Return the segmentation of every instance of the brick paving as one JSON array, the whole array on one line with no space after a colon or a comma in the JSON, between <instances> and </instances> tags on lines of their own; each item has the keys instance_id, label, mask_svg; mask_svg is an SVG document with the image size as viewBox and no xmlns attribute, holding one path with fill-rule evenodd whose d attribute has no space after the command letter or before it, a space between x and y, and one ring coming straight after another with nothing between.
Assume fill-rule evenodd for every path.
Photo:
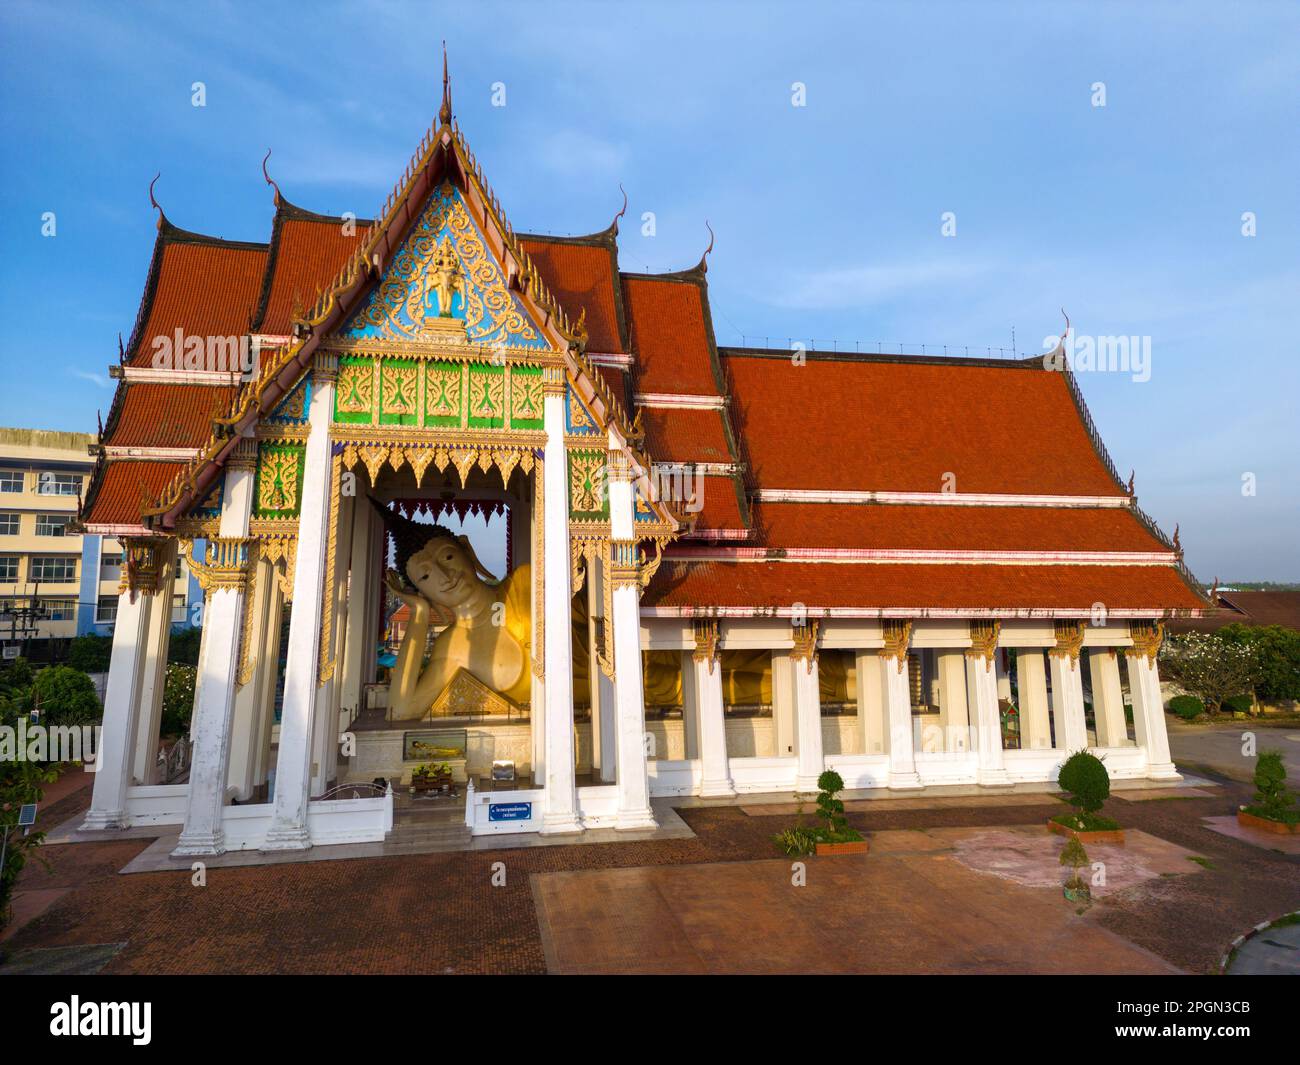
<instances>
[{"instance_id":1,"label":"brick paving","mask_svg":"<svg viewBox=\"0 0 1300 1065\"><path fill-rule=\"evenodd\" d=\"M184 873L117 875L117 871L149 843L146 839L43 847L50 871L33 862L20 879L19 890L71 889L5 944L8 949L126 942L105 973L439 973L544 972L546 963L531 874L774 860L770 834L791 822L788 816L749 816L737 807L684 808L679 813L697 834L691 839L483 851L208 870L207 887L194 887ZM1207 857L1211 867L1188 876L1166 875L1134 893L1120 892L1093 906L1082 920L1190 972L1214 972L1229 940L1254 924L1300 906L1300 859L1251 846L1205 829L1200 818L1232 811L1246 791L1230 783L1212 798L1130 803L1114 796L1108 811L1123 823ZM851 811L849 821L863 831L1035 824L1060 811L1060 804L1046 795L1041 805ZM935 971L932 960L915 956L913 930L944 910L935 897L882 911L872 956L877 971ZM72 816L89 795L83 790L49 807L46 824ZM493 863L505 863L505 885L492 887ZM1005 889L994 877L979 892ZM839 887L846 895L856 890L851 878Z\"/></svg>"}]
</instances>

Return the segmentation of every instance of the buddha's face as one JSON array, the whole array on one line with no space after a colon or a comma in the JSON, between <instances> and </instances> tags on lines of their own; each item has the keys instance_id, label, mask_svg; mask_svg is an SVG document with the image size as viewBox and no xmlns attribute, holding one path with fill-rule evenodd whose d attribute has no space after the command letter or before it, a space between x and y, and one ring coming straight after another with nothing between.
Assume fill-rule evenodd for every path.
<instances>
[{"instance_id":1,"label":"buddha's face","mask_svg":"<svg viewBox=\"0 0 1300 1065\"><path fill-rule=\"evenodd\" d=\"M467 602L481 583L468 552L457 542L444 538L436 538L410 557L406 567L407 575L415 587L432 603L453 610Z\"/></svg>"}]
</instances>

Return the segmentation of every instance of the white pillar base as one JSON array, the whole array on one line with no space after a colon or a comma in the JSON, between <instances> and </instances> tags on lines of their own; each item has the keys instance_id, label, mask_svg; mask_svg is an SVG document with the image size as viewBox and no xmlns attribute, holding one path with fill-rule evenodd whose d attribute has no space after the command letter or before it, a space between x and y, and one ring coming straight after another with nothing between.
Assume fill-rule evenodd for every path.
<instances>
[{"instance_id":1,"label":"white pillar base","mask_svg":"<svg viewBox=\"0 0 1300 1065\"><path fill-rule=\"evenodd\" d=\"M697 795L701 798L734 798L737 793L730 779L720 781L702 781Z\"/></svg>"},{"instance_id":2,"label":"white pillar base","mask_svg":"<svg viewBox=\"0 0 1300 1065\"><path fill-rule=\"evenodd\" d=\"M558 835L577 834L584 831L584 827L580 818L573 814L557 813L544 813L542 820L542 824L538 834L545 835Z\"/></svg>"},{"instance_id":3,"label":"white pillar base","mask_svg":"<svg viewBox=\"0 0 1300 1065\"><path fill-rule=\"evenodd\" d=\"M658 823L651 810L647 808L642 811L620 811L617 815L614 826L615 831L629 831L652 830L659 828Z\"/></svg>"},{"instance_id":4,"label":"white pillar base","mask_svg":"<svg viewBox=\"0 0 1300 1065\"><path fill-rule=\"evenodd\" d=\"M923 790L924 786L917 773L913 772L890 772L887 786L889 790L906 791Z\"/></svg>"},{"instance_id":5,"label":"white pillar base","mask_svg":"<svg viewBox=\"0 0 1300 1065\"><path fill-rule=\"evenodd\" d=\"M980 787L993 789L1000 788L1009 788L1015 785L1005 767L1000 769L980 769L977 773L977 783Z\"/></svg>"},{"instance_id":6,"label":"white pillar base","mask_svg":"<svg viewBox=\"0 0 1300 1065\"><path fill-rule=\"evenodd\" d=\"M129 818L125 810L99 810L91 809L87 813L78 831L96 831L123 830L130 827Z\"/></svg>"},{"instance_id":7,"label":"white pillar base","mask_svg":"<svg viewBox=\"0 0 1300 1065\"><path fill-rule=\"evenodd\" d=\"M302 851L310 849L312 845L310 834L305 826L287 826L282 828L272 828L259 848L259 852L268 853L290 851Z\"/></svg>"},{"instance_id":8,"label":"white pillar base","mask_svg":"<svg viewBox=\"0 0 1300 1065\"><path fill-rule=\"evenodd\" d=\"M170 852L172 858L197 857L213 857L223 855L226 851L223 832L219 831L214 833L181 834L177 847Z\"/></svg>"},{"instance_id":9,"label":"white pillar base","mask_svg":"<svg viewBox=\"0 0 1300 1065\"><path fill-rule=\"evenodd\" d=\"M1148 765L1146 779L1152 780L1178 782L1185 778L1178 772L1174 763L1170 762Z\"/></svg>"}]
</instances>

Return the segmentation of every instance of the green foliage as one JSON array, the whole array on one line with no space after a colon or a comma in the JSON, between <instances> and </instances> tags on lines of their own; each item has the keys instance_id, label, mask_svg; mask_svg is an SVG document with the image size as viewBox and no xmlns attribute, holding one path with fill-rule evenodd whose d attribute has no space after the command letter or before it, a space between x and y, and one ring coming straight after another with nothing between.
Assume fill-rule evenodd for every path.
<instances>
[{"instance_id":1,"label":"green foliage","mask_svg":"<svg viewBox=\"0 0 1300 1065\"><path fill-rule=\"evenodd\" d=\"M0 670L0 693L8 696L12 699L16 699L20 696L29 692L34 678L34 673L29 663L24 658L18 658L6 667Z\"/></svg>"},{"instance_id":2,"label":"green foliage","mask_svg":"<svg viewBox=\"0 0 1300 1065\"><path fill-rule=\"evenodd\" d=\"M1234 713L1250 713L1253 708L1253 698L1248 694L1241 694L1224 700L1222 706L1225 711Z\"/></svg>"},{"instance_id":3,"label":"green foliage","mask_svg":"<svg viewBox=\"0 0 1300 1065\"><path fill-rule=\"evenodd\" d=\"M779 848L786 854L790 856L801 856L813 853L816 849L817 837L813 831L803 827L794 827L777 834L772 838Z\"/></svg>"},{"instance_id":4,"label":"green foliage","mask_svg":"<svg viewBox=\"0 0 1300 1065\"><path fill-rule=\"evenodd\" d=\"M197 671L196 667L182 664L169 664L166 669L161 720L161 735L179 736L188 731L193 709Z\"/></svg>"},{"instance_id":5,"label":"green foliage","mask_svg":"<svg viewBox=\"0 0 1300 1065\"><path fill-rule=\"evenodd\" d=\"M844 814L844 803L836 797L844 788L844 781L838 773L833 771L825 771L818 778L819 793L816 800L818 812L825 824L814 831L818 841L830 843L857 841L863 837L858 832L850 827Z\"/></svg>"},{"instance_id":6,"label":"green foliage","mask_svg":"<svg viewBox=\"0 0 1300 1065\"><path fill-rule=\"evenodd\" d=\"M1077 837L1069 836L1059 858L1059 864L1070 867L1076 870L1088 864L1089 860L1083 845Z\"/></svg>"},{"instance_id":7,"label":"green foliage","mask_svg":"<svg viewBox=\"0 0 1300 1065\"><path fill-rule=\"evenodd\" d=\"M197 666L202 632L202 628L186 628L171 635L168 648L168 663L192 666Z\"/></svg>"},{"instance_id":8,"label":"green foliage","mask_svg":"<svg viewBox=\"0 0 1300 1065\"><path fill-rule=\"evenodd\" d=\"M57 771L32 762L15 760L0 762L0 822L14 826L20 805L41 801L44 785L57 779ZM8 923L11 916L10 899L13 887L28 858L41 842L45 833L33 830L25 836L19 831L10 830L4 866L0 871L0 928Z\"/></svg>"},{"instance_id":9,"label":"green foliage","mask_svg":"<svg viewBox=\"0 0 1300 1065\"><path fill-rule=\"evenodd\" d=\"M1096 814L1078 811L1054 816L1051 821L1078 832L1118 831L1121 826L1113 819Z\"/></svg>"},{"instance_id":10,"label":"green foliage","mask_svg":"<svg viewBox=\"0 0 1300 1065\"><path fill-rule=\"evenodd\" d=\"M1169 710L1185 721L1191 721L1201 716L1205 710L1205 706L1199 698L1189 695L1178 695L1169 700Z\"/></svg>"},{"instance_id":11,"label":"green foliage","mask_svg":"<svg viewBox=\"0 0 1300 1065\"><path fill-rule=\"evenodd\" d=\"M1253 688L1260 674L1259 657L1256 647L1252 643L1232 639L1219 633L1211 634L1191 632L1165 638L1160 653L1161 674L1192 695L1200 697L1208 714L1216 714L1223 700Z\"/></svg>"},{"instance_id":12,"label":"green foliage","mask_svg":"<svg viewBox=\"0 0 1300 1065\"><path fill-rule=\"evenodd\" d=\"M43 723L50 725L81 725L98 721L103 714L93 683L87 674L69 666L59 665L45 668L35 675L32 687L32 704L40 709Z\"/></svg>"},{"instance_id":13,"label":"green foliage","mask_svg":"<svg viewBox=\"0 0 1300 1065\"><path fill-rule=\"evenodd\" d=\"M66 665L86 673L103 673L109 670L112 642L112 637L92 634L75 637L71 643Z\"/></svg>"},{"instance_id":14,"label":"green foliage","mask_svg":"<svg viewBox=\"0 0 1300 1065\"><path fill-rule=\"evenodd\" d=\"M1250 626L1234 623L1219 630L1217 635L1230 643L1250 647L1256 659L1258 673L1254 689L1259 697L1266 700L1300 699L1300 631L1280 626Z\"/></svg>"},{"instance_id":15,"label":"green foliage","mask_svg":"<svg viewBox=\"0 0 1300 1065\"><path fill-rule=\"evenodd\" d=\"M1254 782L1257 792L1248 811L1271 820L1292 821L1295 817L1287 817L1295 798L1286 788L1286 768L1279 750L1264 750L1258 754L1254 775Z\"/></svg>"},{"instance_id":16,"label":"green foliage","mask_svg":"<svg viewBox=\"0 0 1300 1065\"><path fill-rule=\"evenodd\" d=\"M1110 793L1109 776L1103 763L1099 758L1084 750L1071 754L1060 770L1057 783L1069 794L1069 800L1082 814L1092 814L1100 810Z\"/></svg>"}]
</instances>

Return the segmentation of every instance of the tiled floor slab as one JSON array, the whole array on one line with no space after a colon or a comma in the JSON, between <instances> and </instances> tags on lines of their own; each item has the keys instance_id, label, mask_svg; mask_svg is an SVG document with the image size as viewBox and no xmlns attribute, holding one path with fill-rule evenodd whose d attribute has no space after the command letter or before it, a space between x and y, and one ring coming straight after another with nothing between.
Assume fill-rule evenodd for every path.
<instances>
[{"instance_id":1,"label":"tiled floor slab","mask_svg":"<svg viewBox=\"0 0 1300 1065\"><path fill-rule=\"evenodd\" d=\"M862 973L1023 972L1167 973L1176 970L1152 954L1077 915L1057 887L1033 888L971 870L946 851L952 844L926 833L876 833L871 855L806 859L804 886L797 886L798 862L774 860L533 874L532 885L549 971L557 973L756 972Z\"/></svg>"},{"instance_id":2,"label":"tiled floor slab","mask_svg":"<svg viewBox=\"0 0 1300 1065\"><path fill-rule=\"evenodd\" d=\"M1292 855L1300 854L1300 834L1285 835L1242 826L1238 822L1235 815L1206 817L1202 819L1206 828L1257 847Z\"/></svg>"}]
</instances>

